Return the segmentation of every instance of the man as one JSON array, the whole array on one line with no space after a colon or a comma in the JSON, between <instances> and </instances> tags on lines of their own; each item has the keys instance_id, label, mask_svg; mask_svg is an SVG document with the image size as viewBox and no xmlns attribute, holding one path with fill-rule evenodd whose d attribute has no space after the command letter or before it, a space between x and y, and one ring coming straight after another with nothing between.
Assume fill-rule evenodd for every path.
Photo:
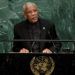
<instances>
[{"instance_id":1,"label":"man","mask_svg":"<svg viewBox=\"0 0 75 75\"><path fill-rule=\"evenodd\" d=\"M14 39L22 40L22 41L14 42L13 47L13 51L22 53L37 52L47 53L58 52L58 50L60 50L61 45L59 42L55 42L51 41L53 42L48 41L50 42L46 41L48 42L44 41L33 41L36 40L58 40L57 34L56 33L54 24L47 20L41 19L39 16L39 14L38 9L36 4L31 2L27 2L23 7L24 11L24 16L26 19L27 20L23 21L20 23L16 25L15 24L14 31ZM23 41L24 40L34 40L32 41Z\"/></svg>"}]
</instances>

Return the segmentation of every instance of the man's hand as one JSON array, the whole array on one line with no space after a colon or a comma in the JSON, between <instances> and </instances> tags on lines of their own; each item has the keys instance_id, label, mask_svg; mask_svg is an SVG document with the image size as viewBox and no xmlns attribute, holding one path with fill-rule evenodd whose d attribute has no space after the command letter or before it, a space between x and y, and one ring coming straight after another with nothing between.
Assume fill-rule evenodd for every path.
<instances>
[{"instance_id":1,"label":"man's hand","mask_svg":"<svg viewBox=\"0 0 75 75\"><path fill-rule=\"evenodd\" d=\"M44 53L51 53L53 52L49 49L47 48L42 51Z\"/></svg>"},{"instance_id":2,"label":"man's hand","mask_svg":"<svg viewBox=\"0 0 75 75\"><path fill-rule=\"evenodd\" d=\"M29 50L24 48L22 48L19 53L29 53Z\"/></svg>"}]
</instances>

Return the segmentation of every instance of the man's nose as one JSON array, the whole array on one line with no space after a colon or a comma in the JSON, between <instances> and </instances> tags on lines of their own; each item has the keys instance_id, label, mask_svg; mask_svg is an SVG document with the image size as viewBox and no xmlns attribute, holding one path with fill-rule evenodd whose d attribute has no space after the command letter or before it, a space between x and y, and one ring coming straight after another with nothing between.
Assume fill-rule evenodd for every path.
<instances>
[{"instance_id":1,"label":"man's nose","mask_svg":"<svg viewBox=\"0 0 75 75\"><path fill-rule=\"evenodd\" d=\"M32 15L35 15L35 12L32 12Z\"/></svg>"}]
</instances>

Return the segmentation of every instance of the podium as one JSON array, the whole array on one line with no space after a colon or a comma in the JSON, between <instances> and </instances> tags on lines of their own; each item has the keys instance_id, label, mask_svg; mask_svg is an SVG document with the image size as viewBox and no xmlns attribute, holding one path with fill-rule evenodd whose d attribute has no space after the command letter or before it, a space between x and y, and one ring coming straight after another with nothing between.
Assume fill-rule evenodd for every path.
<instances>
[{"instance_id":1,"label":"podium","mask_svg":"<svg viewBox=\"0 0 75 75\"><path fill-rule=\"evenodd\" d=\"M43 54L39 53L41 54L36 53L22 54L14 53L16 54L11 53L9 54L1 54L0 57L0 62L1 60L0 65L1 63L0 67L0 71L3 75L7 74L8 75L14 75L12 74L21 75L36 75L32 72L31 65L33 66L34 69L34 66L32 64L34 64L32 62L35 57L35 59L37 64L39 64L41 62L42 65L43 63L41 61L45 61L43 62L48 61L43 59L47 59L50 58L51 60L50 59L51 65L49 65L53 67L53 70L51 74L49 75L66 75L70 74L73 75L71 74L72 70L72 62L73 54ZM45 70L44 69L45 67L42 67L46 65L45 63L45 65L41 66L41 67L40 72L39 70L40 74L41 75L46 75L42 73L44 73L46 73L42 71L43 71L47 71ZM50 66L49 68L51 68Z\"/></svg>"}]
</instances>

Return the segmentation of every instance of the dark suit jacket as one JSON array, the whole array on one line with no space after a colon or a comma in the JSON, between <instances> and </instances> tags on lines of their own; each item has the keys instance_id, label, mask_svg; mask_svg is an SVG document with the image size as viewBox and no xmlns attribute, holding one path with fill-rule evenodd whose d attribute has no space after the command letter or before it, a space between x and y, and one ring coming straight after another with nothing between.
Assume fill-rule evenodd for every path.
<instances>
[{"instance_id":1,"label":"dark suit jacket","mask_svg":"<svg viewBox=\"0 0 75 75\"><path fill-rule=\"evenodd\" d=\"M47 20L43 19L39 19L40 28L41 28L40 40L58 40L58 37L56 33L55 26L54 24ZM30 31L31 27L30 29L29 25L30 24L28 20L24 21L22 21L22 22L16 25L15 24L14 31L14 39L17 40L15 39L21 40L22 39L27 40L31 40L32 38L32 33L31 35ZM57 52L59 51L61 47L61 43L59 42L51 42L41 41L40 44L40 52L45 48L51 48L54 53L54 51ZM33 49L30 47L32 47L32 43L29 41L17 41L19 42L14 42L13 45L13 51L17 52L21 49L23 48L27 48L29 50Z\"/></svg>"}]
</instances>

